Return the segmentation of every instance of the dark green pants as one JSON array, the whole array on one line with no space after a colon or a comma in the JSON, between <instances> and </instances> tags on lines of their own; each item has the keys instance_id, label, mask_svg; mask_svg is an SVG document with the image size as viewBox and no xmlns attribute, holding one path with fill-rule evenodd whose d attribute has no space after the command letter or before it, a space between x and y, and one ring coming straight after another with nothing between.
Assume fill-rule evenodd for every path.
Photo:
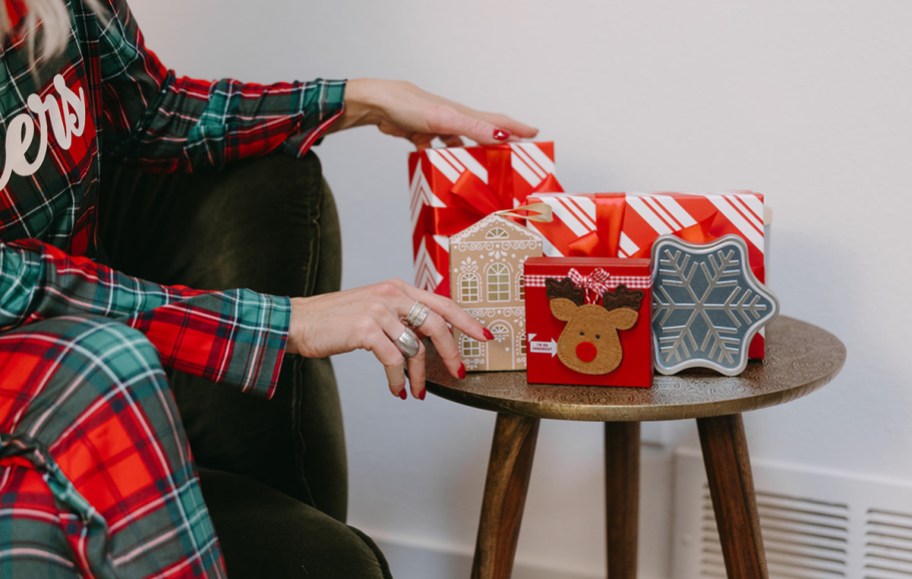
<instances>
[{"instance_id":1,"label":"dark green pants","mask_svg":"<svg viewBox=\"0 0 912 579\"><path fill-rule=\"evenodd\" d=\"M172 384L200 474L203 492L221 542L230 577L389 578L388 565L372 540L345 524L347 497L346 457L339 398L330 361L286 356L275 398L268 401L241 394L230 388L180 374L172 376ZM126 167L104 168L99 206L100 232L105 260L124 272L162 283L187 285L200 289L248 288L277 295L307 296L337 290L340 282L341 251L337 210L316 156L310 154L303 160L274 156L240 163L223 172L191 175L147 175Z\"/></svg>"}]
</instances>

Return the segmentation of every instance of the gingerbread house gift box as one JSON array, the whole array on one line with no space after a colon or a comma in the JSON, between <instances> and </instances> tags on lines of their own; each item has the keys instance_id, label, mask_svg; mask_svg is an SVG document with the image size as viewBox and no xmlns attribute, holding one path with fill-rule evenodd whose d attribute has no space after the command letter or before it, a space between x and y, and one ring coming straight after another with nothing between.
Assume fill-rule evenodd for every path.
<instances>
[{"instance_id":1,"label":"gingerbread house gift box","mask_svg":"<svg viewBox=\"0 0 912 579\"><path fill-rule=\"evenodd\" d=\"M550 142L518 142L499 145L427 149L412 153L408 160L411 199L411 214L415 286L449 297L450 286L450 238L490 214L524 205L528 196L537 192L559 192L563 190L554 175L554 144Z\"/></svg>"},{"instance_id":2,"label":"gingerbread house gift box","mask_svg":"<svg viewBox=\"0 0 912 579\"><path fill-rule=\"evenodd\" d=\"M524 271L526 301L527 353L528 383L637 387L651 387L653 373L651 322L651 276L650 259L590 258L543 258L527 259Z\"/></svg>"},{"instance_id":3,"label":"gingerbread house gift box","mask_svg":"<svg viewBox=\"0 0 912 579\"><path fill-rule=\"evenodd\" d=\"M542 256L542 243L537 234L501 215L491 214L450 239L450 275L452 299L488 328L494 336L493 341L479 342L457 330L455 335L466 369L471 371L518 370L526 369L524 291L523 266L527 259Z\"/></svg>"}]
</instances>

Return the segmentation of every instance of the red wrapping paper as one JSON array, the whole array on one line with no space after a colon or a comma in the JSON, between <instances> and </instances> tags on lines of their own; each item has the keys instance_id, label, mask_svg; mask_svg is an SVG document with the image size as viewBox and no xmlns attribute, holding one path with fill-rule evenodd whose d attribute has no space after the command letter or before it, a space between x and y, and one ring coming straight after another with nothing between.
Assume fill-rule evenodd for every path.
<instances>
[{"instance_id":1,"label":"red wrapping paper","mask_svg":"<svg viewBox=\"0 0 912 579\"><path fill-rule=\"evenodd\" d=\"M529 383L632 387L648 387L652 385L653 368L651 322L651 269L649 259L589 258L532 258L526 261L524 272L526 304L527 352L527 374ZM547 278L581 293L577 303L557 303L548 297ZM605 308L605 291L616 297L624 294L641 292L639 307Z\"/></svg>"},{"instance_id":2,"label":"red wrapping paper","mask_svg":"<svg viewBox=\"0 0 912 579\"><path fill-rule=\"evenodd\" d=\"M429 149L412 153L409 158L414 263L417 287L450 296L449 265L449 236L464 230L489 214L523 205L530 194L540 192L559 192L563 190L554 176L554 146L551 142L533 143L524 142L490 146L480 146L461 148Z\"/></svg>"},{"instance_id":3,"label":"red wrapping paper","mask_svg":"<svg viewBox=\"0 0 912 579\"><path fill-rule=\"evenodd\" d=\"M529 197L528 203L543 202L551 206L554 219L549 222L527 223L530 227L540 232L544 238L544 253L548 256L588 256L634 258L649 258L653 242L661 235L672 234L693 243L706 243L728 234L740 235L747 243L751 269L761 283L765 282L765 225L763 195L746 191L725 194L654 193L650 194L610 193L552 195L538 194ZM749 357L755 359L764 358L764 337L759 333L750 344Z\"/></svg>"}]
</instances>

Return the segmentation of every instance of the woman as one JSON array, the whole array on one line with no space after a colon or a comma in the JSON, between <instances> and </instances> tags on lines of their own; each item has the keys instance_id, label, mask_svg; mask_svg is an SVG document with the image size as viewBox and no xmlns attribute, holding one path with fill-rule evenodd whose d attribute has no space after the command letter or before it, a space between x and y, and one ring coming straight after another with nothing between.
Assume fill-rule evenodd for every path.
<instances>
[{"instance_id":1,"label":"woman","mask_svg":"<svg viewBox=\"0 0 912 579\"><path fill-rule=\"evenodd\" d=\"M465 375L448 323L481 341L491 333L449 301L397 281L310 298L271 296L244 290L215 292L155 284L126 276L96 263L95 202L102 156L160 171L191 171L280 150L301 157L322 134L371 123L424 149L436 138L456 146L464 136L484 144L534 136L536 130L503 116L477 112L401 82L368 80L249 85L227 80L213 83L175 77L146 48L125 0L2 0L0 7L0 131L4 133L0 201L0 576L225 576L224 565L164 371L177 369L263 396L272 396L285 351L318 358L361 348L371 350L384 367L392 394L406 398L406 366L413 397L424 398L424 351L411 332L431 338L453 376Z\"/></svg>"}]
</instances>

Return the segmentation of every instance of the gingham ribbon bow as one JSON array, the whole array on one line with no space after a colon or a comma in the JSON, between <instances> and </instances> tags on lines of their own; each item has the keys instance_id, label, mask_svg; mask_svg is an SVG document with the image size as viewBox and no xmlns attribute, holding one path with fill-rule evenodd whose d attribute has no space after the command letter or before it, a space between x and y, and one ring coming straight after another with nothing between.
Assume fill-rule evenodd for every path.
<instances>
[{"instance_id":1,"label":"gingham ribbon bow","mask_svg":"<svg viewBox=\"0 0 912 579\"><path fill-rule=\"evenodd\" d=\"M603 293L611 289L609 283L610 274L604 270L599 268L594 270L589 276L581 274L576 270L572 268L569 271L568 276L575 285L585 291L585 302L588 304L596 303L601 297Z\"/></svg>"}]
</instances>

